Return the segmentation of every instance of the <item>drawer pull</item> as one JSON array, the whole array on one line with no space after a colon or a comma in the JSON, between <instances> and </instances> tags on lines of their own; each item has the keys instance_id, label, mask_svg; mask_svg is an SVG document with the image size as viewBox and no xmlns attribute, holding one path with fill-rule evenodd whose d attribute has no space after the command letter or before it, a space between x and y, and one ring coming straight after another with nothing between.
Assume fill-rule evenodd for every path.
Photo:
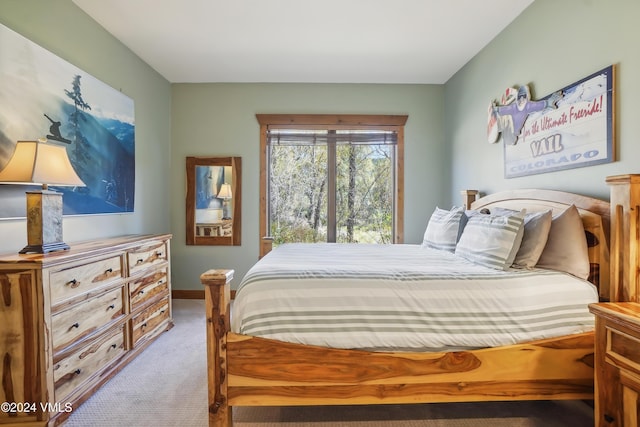
<instances>
[{"instance_id":1,"label":"drawer pull","mask_svg":"<svg viewBox=\"0 0 640 427\"><path fill-rule=\"evenodd\" d=\"M107 310L112 309L116 308L115 307L115 306L116 305L112 304L108 306Z\"/></svg>"},{"instance_id":2,"label":"drawer pull","mask_svg":"<svg viewBox=\"0 0 640 427\"><path fill-rule=\"evenodd\" d=\"M141 290L137 293L140 295L144 294L144 290Z\"/></svg>"},{"instance_id":3,"label":"drawer pull","mask_svg":"<svg viewBox=\"0 0 640 427\"><path fill-rule=\"evenodd\" d=\"M156 256L160 257L163 256L163 253L159 251L157 253L156 251Z\"/></svg>"},{"instance_id":4,"label":"drawer pull","mask_svg":"<svg viewBox=\"0 0 640 427\"><path fill-rule=\"evenodd\" d=\"M70 325L72 326L68 329L79 328L79 323L77 322L72 325Z\"/></svg>"},{"instance_id":5,"label":"drawer pull","mask_svg":"<svg viewBox=\"0 0 640 427\"><path fill-rule=\"evenodd\" d=\"M165 310L161 310L160 313L160 314L164 314L165 312Z\"/></svg>"},{"instance_id":6,"label":"drawer pull","mask_svg":"<svg viewBox=\"0 0 640 427\"><path fill-rule=\"evenodd\" d=\"M81 284L76 279L72 279L65 284L69 285L72 288L76 288Z\"/></svg>"},{"instance_id":7,"label":"drawer pull","mask_svg":"<svg viewBox=\"0 0 640 427\"><path fill-rule=\"evenodd\" d=\"M146 328L147 324L146 322L141 325L142 328Z\"/></svg>"},{"instance_id":8,"label":"drawer pull","mask_svg":"<svg viewBox=\"0 0 640 427\"><path fill-rule=\"evenodd\" d=\"M117 348L117 344L112 344L111 347L112 348L114 349Z\"/></svg>"},{"instance_id":9,"label":"drawer pull","mask_svg":"<svg viewBox=\"0 0 640 427\"><path fill-rule=\"evenodd\" d=\"M110 267L109 269L105 270L105 274L110 273L114 272L113 271L112 267L111 269Z\"/></svg>"},{"instance_id":10,"label":"drawer pull","mask_svg":"<svg viewBox=\"0 0 640 427\"><path fill-rule=\"evenodd\" d=\"M77 375L79 375L81 373L81 369L77 369L73 372Z\"/></svg>"},{"instance_id":11,"label":"drawer pull","mask_svg":"<svg viewBox=\"0 0 640 427\"><path fill-rule=\"evenodd\" d=\"M614 421L616 419L612 416L607 414L604 414L604 418L607 423L610 423Z\"/></svg>"}]
</instances>

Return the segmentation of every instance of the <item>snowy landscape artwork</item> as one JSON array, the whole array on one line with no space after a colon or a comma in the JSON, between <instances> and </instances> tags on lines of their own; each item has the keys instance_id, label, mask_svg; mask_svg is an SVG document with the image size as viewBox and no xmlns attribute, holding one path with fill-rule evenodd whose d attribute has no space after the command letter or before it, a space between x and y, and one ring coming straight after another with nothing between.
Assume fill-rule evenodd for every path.
<instances>
[{"instance_id":1,"label":"snowy landscape artwork","mask_svg":"<svg viewBox=\"0 0 640 427\"><path fill-rule=\"evenodd\" d=\"M0 171L5 167L12 155L17 141L47 138L49 142L65 146L73 167L86 186L82 187L50 187L63 193L65 215L129 213L134 211L135 170L135 134L134 103L132 99L6 27L0 24ZM20 185L0 184L0 219L25 217L25 191L39 188Z\"/></svg>"}]
</instances>

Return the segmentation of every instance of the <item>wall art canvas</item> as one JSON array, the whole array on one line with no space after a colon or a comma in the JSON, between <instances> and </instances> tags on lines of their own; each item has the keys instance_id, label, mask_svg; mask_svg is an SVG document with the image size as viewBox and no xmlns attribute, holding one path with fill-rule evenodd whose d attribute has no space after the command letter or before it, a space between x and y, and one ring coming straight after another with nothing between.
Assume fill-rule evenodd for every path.
<instances>
[{"instance_id":1,"label":"wall art canvas","mask_svg":"<svg viewBox=\"0 0 640 427\"><path fill-rule=\"evenodd\" d=\"M51 142L65 146L74 169L86 185L85 187L50 187L63 193L64 214L73 215L134 212L135 166L135 133L134 104L132 99L6 27L0 24L0 170L7 164L18 140L34 140L45 137ZM0 188L0 219L25 217L25 191L36 187L2 184Z\"/></svg>"},{"instance_id":2,"label":"wall art canvas","mask_svg":"<svg viewBox=\"0 0 640 427\"><path fill-rule=\"evenodd\" d=\"M504 145L504 178L511 178L612 162L614 158L614 67L610 66L537 101L532 100L528 86L507 89L502 97L500 106L493 103L489 108L488 136L489 142L497 141L501 135Z\"/></svg>"}]
</instances>

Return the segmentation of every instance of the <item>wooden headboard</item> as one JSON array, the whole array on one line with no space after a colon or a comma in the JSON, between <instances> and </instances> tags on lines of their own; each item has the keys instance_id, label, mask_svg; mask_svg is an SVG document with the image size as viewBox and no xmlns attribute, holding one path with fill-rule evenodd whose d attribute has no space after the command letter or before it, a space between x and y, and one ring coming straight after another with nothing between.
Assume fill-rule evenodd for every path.
<instances>
[{"instance_id":1,"label":"wooden headboard","mask_svg":"<svg viewBox=\"0 0 640 427\"><path fill-rule=\"evenodd\" d=\"M466 190L462 191L467 208L476 209L499 207L519 210L524 208L529 212L551 210L554 215L563 211L573 204L577 207L583 222L589 251L590 269L589 281L598 287L601 300L608 300L610 293L609 283L610 279L609 250L610 234L610 207L609 202L572 193L553 190L521 189L523 190L510 190L496 193L473 200L479 192L475 190Z\"/></svg>"}]
</instances>

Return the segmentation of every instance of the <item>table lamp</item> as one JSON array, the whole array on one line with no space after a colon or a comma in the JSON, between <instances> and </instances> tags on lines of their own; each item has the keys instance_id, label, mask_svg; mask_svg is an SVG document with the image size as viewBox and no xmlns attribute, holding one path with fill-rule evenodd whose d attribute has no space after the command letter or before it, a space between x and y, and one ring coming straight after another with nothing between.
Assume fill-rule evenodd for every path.
<instances>
[{"instance_id":1,"label":"table lamp","mask_svg":"<svg viewBox=\"0 0 640 427\"><path fill-rule=\"evenodd\" d=\"M228 200L230 200L232 197L231 185L227 183L223 183L220 188L220 190L217 195L217 198L223 199L223 220L231 219L229 211Z\"/></svg>"},{"instance_id":2,"label":"table lamp","mask_svg":"<svg viewBox=\"0 0 640 427\"><path fill-rule=\"evenodd\" d=\"M71 164L64 146L47 143L47 139L40 139L36 141L18 141L13 154L9 161L0 173L0 183L33 185L42 184L42 189L38 191L26 191L27 245L18 253L45 253L62 250L69 250L69 246L63 242L62 224L63 212L63 206L62 193L47 189L49 185L60 186L85 186L84 182L79 178Z\"/></svg>"}]
</instances>

